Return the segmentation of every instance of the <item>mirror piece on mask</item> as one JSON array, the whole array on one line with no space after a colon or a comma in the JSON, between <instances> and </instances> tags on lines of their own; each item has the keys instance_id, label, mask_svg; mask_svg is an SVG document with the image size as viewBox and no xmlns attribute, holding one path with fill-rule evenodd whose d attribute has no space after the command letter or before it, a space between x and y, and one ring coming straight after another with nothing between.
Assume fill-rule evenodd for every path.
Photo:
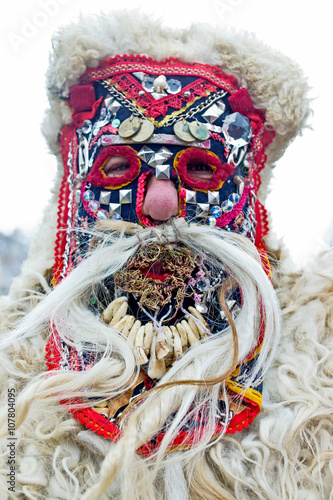
<instances>
[{"instance_id":1,"label":"mirror piece on mask","mask_svg":"<svg viewBox=\"0 0 333 500\"><path fill-rule=\"evenodd\" d=\"M102 191L100 192L99 203L102 205L108 205L110 201L111 193L110 191Z\"/></svg>"},{"instance_id":2,"label":"mirror piece on mask","mask_svg":"<svg viewBox=\"0 0 333 500\"><path fill-rule=\"evenodd\" d=\"M186 188L186 203L192 204L196 204L196 193L195 191L187 190Z\"/></svg>"},{"instance_id":3,"label":"mirror piece on mask","mask_svg":"<svg viewBox=\"0 0 333 500\"><path fill-rule=\"evenodd\" d=\"M240 147L244 146L248 144L251 138L252 130L249 119L237 112L227 116L224 120L222 130L224 136L227 142L233 146Z\"/></svg>"},{"instance_id":4,"label":"mirror piece on mask","mask_svg":"<svg viewBox=\"0 0 333 500\"><path fill-rule=\"evenodd\" d=\"M211 124L215 122L223 113L223 111L220 106L216 105L218 104L214 104L208 108L202 115L202 116L207 122Z\"/></svg>"},{"instance_id":5,"label":"mirror piece on mask","mask_svg":"<svg viewBox=\"0 0 333 500\"><path fill-rule=\"evenodd\" d=\"M109 206L109 215L112 216L116 215L121 216L121 204L117 203L110 203Z\"/></svg>"},{"instance_id":6,"label":"mirror piece on mask","mask_svg":"<svg viewBox=\"0 0 333 500\"><path fill-rule=\"evenodd\" d=\"M199 302L195 302L195 307L198 311L199 312L202 314L206 314L208 312L208 308L207 308L206 304Z\"/></svg>"},{"instance_id":7,"label":"mirror piece on mask","mask_svg":"<svg viewBox=\"0 0 333 500\"><path fill-rule=\"evenodd\" d=\"M168 80L167 81L168 87L166 88L167 92L173 94L177 94L182 89L182 85L180 81L175 79L170 79Z\"/></svg>"},{"instance_id":8,"label":"mirror piece on mask","mask_svg":"<svg viewBox=\"0 0 333 500\"><path fill-rule=\"evenodd\" d=\"M244 183L243 181L240 185L239 183L238 190L239 196L243 196L242 195L244 191Z\"/></svg>"},{"instance_id":9,"label":"mirror piece on mask","mask_svg":"<svg viewBox=\"0 0 333 500\"><path fill-rule=\"evenodd\" d=\"M203 141L207 140L210 136L209 131L205 125L197 120L195 120L189 124L189 128L192 135L197 139L201 141Z\"/></svg>"},{"instance_id":10,"label":"mirror piece on mask","mask_svg":"<svg viewBox=\"0 0 333 500\"><path fill-rule=\"evenodd\" d=\"M151 93L155 91L154 84L154 82L155 78L151 76L147 76L143 78L142 85L145 90Z\"/></svg>"},{"instance_id":11,"label":"mirror piece on mask","mask_svg":"<svg viewBox=\"0 0 333 500\"><path fill-rule=\"evenodd\" d=\"M212 216L208 218L208 223L210 227L215 227L216 225L216 217Z\"/></svg>"},{"instance_id":12,"label":"mirror piece on mask","mask_svg":"<svg viewBox=\"0 0 333 500\"><path fill-rule=\"evenodd\" d=\"M133 136L139 130L141 126L141 122L139 118L133 115L129 118L128 118L122 122L119 126L118 134L122 137L124 138L128 138Z\"/></svg>"},{"instance_id":13,"label":"mirror piece on mask","mask_svg":"<svg viewBox=\"0 0 333 500\"><path fill-rule=\"evenodd\" d=\"M142 81L147 78L148 78L148 75L146 73L142 72L133 72L133 76L134 76L140 80L141 81Z\"/></svg>"},{"instance_id":14,"label":"mirror piece on mask","mask_svg":"<svg viewBox=\"0 0 333 500\"><path fill-rule=\"evenodd\" d=\"M146 163L149 163L150 159L155 155L154 151L147 146L143 146L137 155L140 159Z\"/></svg>"},{"instance_id":15,"label":"mirror piece on mask","mask_svg":"<svg viewBox=\"0 0 333 500\"><path fill-rule=\"evenodd\" d=\"M120 204L131 204L132 202L132 189L127 189L129 190L120 190L119 193L119 200Z\"/></svg>"},{"instance_id":16,"label":"mirror piece on mask","mask_svg":"<svg viewBox=\"0 0 333 500\"><path fill-rule=\"evenodd\" d=\"M210 204L219 205L220 201L219 191L208 191L208 203Z\"/></svg>"},{"instance_id":17,"label":"mirror piece on mask","mask_svg":"<svg viewBox=\"0 0 333 500\"><path fill-rule=\"evenodd\" d=\"M204 217L208 216L209 210L209 204L199 203L197 204L196 215L198 217Z\"/></svg>"},{"instance_id":18,"label":"mirror piece on mask","mask_svg":"<svg viewBox=\"0 0 333 500\"><path fill-rule=\"evenodd\" d=\"M192 142L196 139L194 138L190 131L189 124L185 119L182 119L175 123L175 124L173 129L176 136L183 141L188 142Z\"/></svg>"},{"instance_id":19,"label":"mirror piece on mask","mask_svg":"<svg viewBox=\"0 0 333 500\"><path fill-rule=\"evenodd\" d=\"M153 134L155 129L154 124L150 121L146 119L141 121L141 126L139 130L135 135L130 138L135 142L141 143L147 141Z\"/></svg>"},{"instance_id":20,"label":"mirror piece on mask","mask_svg":"<svg viewBox=\"0 0 333 500\"><path fill-rule=\"evenodd\" d=\"M158 180L165 179L170 179L170 166L168 165L158 165L156 168L155 173L156 179L160 179Z\"/></svg>"}]
</instances>

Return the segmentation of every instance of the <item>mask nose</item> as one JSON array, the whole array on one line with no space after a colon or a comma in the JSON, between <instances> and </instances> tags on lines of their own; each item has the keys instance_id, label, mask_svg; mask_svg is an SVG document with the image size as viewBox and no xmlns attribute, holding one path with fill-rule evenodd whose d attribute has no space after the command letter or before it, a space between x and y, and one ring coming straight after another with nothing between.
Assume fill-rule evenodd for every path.
<instances>
[{"instance_id":1,"label":"mask nose","mask_svg":"<svg viewBox=\"0 0 333 500\"><path fill-rule=\"evenodd\" d=\"M166 179L157 179L154 175L150 175L146 185L145 197L142 208L143 213L148 216L157 221L165 221L178 214L178 194L175 186L172 180Z\"/></svg>"}]
</instances>

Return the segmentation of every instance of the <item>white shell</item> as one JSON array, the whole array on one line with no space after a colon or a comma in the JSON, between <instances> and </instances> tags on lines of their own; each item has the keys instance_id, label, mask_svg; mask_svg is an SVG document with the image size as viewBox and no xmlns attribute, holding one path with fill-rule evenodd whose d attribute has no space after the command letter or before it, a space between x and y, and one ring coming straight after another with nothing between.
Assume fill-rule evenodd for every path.
<instances>
[{"instance_id":1,"label":"white shell","mask_svg":"<svg viewBox=\"0 0 333 500\"><path fill-rule=\"evenodd\" d=\"M160 75L154 80L153 84L154 88L158 91L156 92L162 92L167 86L167 81L165 76L164 75Z\"/></svg>"}]
</instances>

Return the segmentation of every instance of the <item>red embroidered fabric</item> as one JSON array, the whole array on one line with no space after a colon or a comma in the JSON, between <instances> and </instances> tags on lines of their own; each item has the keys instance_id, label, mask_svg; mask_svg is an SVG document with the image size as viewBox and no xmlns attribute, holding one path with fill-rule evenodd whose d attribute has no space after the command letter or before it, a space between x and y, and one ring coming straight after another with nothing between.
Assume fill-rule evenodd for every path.
<instances>
[{"instance_id":1,"label":"red embroidered fabric","mask_svg":"<svg viewBox=\"0 0 333 500\"><path fill-rule=\"evenodd\" d=\"M81 83L87 83L98 80L108 78L113 75L121 73L144 72L148 74L155 75L165 74L202 77L221 88L223 88L232 94L236 91L237 79L231 75L224 74L220 67L216 66L205 65L197 63L184 63L175 58L170 58L160 61L155 60L150 57L139 55L123 55L107 59L102 62L97 69L90 68L81 76Z\"/></svg>"},{"instance_id":2,"label":"red embroidered fabric","mask_svg":"<svg viewBox=\"0 0 333 500\"><path fill-rule=\"evenodd\" d=\"M217 86L201 78L184 87L177 95L169 94L156 100L148 91L144 91L144 95L140 95L143 91L140 82L134 78L131 74L126 73L124 74L115 74L108 82L123 92L126 98L135 101L136 106L143 108L145 115L154 118L161 116L165 116L169 107L179 110L184 106L188 105L194 102L197 97L206 97L212 92L216 92Z\"/></svg>"},{"instance_id":3,"label":"red embroidered fabric","mask_svg":"<svg viewBox=\"0 0 333 500\"><path fill-rule=\"evenodd\" d=\"M53 282L57 285L61 280L61 273L63 269L63 258L66 242L66 234L68 214L68 203L70 192L69 184L67 180L69 174L68 159L70 148L70 143L74 130L74 125L72 124L64 127L60 137L60 146L64 168L64 173L60 187L58 204L57 219L57 229L54 252L55 260Z\"/></svg>"}]
</instances>

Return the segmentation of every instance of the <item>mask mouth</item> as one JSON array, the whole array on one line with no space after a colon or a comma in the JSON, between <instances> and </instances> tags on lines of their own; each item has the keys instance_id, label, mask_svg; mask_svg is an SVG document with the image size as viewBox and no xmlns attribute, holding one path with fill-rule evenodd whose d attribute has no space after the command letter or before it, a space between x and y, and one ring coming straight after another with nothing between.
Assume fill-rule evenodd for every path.
<instances>
[{"instance_id":1,"label":"mask mouth","mask_svg":"<svg viewBox=\"0 0 333 500\"><path fill-rule=\"evenodd\" d=\"M168 268L163 261L159 260L155 260L157 261L151 263L148 267L142 267L140 270L141 274L148 278L152 279L154 281L165 281L169 275L170 277L172 273Z\"/></svg>"}]
</instances>

